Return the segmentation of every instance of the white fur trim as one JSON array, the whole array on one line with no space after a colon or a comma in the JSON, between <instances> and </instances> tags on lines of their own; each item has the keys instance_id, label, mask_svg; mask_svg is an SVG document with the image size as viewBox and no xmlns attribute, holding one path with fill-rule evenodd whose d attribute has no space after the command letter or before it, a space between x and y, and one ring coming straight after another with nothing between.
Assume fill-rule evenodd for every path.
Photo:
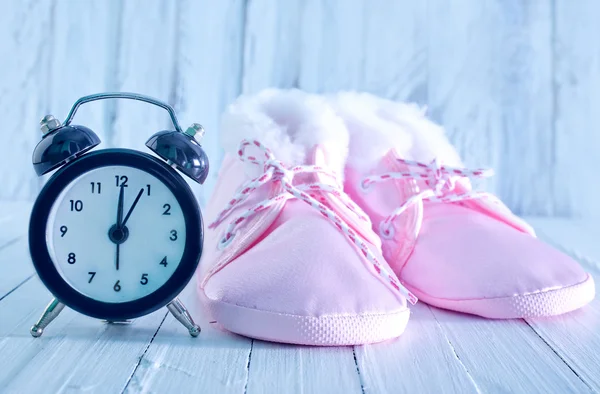
<instances>
[{"instance_id":1,"label":"white fur trim","mask_svg":"<svg viewBox=\"0 0 600 394\"><path fill-rule=\"evenodd\" d=\"M456 166L462 166L460 157L445 135L444 129L427 118L424 110L416 105L392 101L377 97L368 93L342 92L328 97L330 102L339 115L343 117L350 134L349 156L348 163L360 170L367 170L373 167L390 149L394 148L400 157L425 162L429 162L438 156L445 164Z\"/></svg>"},{"instance_id":2,"label":"white fur trim","mask_svg":"<svg viewBox=\"0 0 600 394\"><path fill-rule=\"evenodd\" d=\"M307 153L318 144L325 150L328 167L342 176L348 152L349 134L342 119L337 116L324 97L306 93L296 89L290 90L266 89L254 95L243 95L230 105L222 116L221 131L221 142L227 153L236 154L241 139L256 139L272 150L277 159L289 165L305 164Z\"/></svg>"}]
</instances>

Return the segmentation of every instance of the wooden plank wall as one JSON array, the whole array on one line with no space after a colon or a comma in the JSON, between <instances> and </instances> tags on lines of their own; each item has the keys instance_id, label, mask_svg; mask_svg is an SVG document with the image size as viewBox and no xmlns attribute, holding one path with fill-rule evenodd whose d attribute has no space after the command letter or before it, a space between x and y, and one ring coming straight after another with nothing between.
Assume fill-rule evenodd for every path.
<instances>
[{"instance_id":1,"label":"wooden plank wall","mask_svg":"<svg viewBox=\"0 0 600 394\"><path fill-rule=\"evenodd\" d=\"M428 106L431 117L442 123L468 165L494 167L498 175L486 185L520 215L600 216L600 206L595 200L600 140L600 45L598 41L600 5L596 0L421 0L127 0L0 0L0 116L3 120L0 134L5 140L0 162L0 199L33 199L44 181L35 177L30 165L31 151L40 137L37 121L48 112L63 119L73 101L85 94L110 90L134 91L162 98L175 107L184 126L198 120L208 131L205 143L214 168L207 186L195 188L202 201L210 194L221 157L218 138L219 114L241 92L255 92L267 86L296 87L315 92L363 90L396 100L410 100ZM97 130L106 146L143 147L144 140L153 132L169 126L167 115L138 103L121 101L90 104L78 113L76 120Z\"/></svg>"}]
</instances>

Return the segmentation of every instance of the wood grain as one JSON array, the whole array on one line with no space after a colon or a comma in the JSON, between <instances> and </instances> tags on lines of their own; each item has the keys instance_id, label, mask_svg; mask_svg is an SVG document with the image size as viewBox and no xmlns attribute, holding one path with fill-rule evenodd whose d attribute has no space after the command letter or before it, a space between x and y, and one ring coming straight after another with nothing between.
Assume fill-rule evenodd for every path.
<instances>
[{"instance_id":1,"label":"wood grain","mask_svg":"<svg viewBox=\"0 0 600 394\"><path fill-rule=\"evenodd\" d=\"M554 392L588 392L589 388L555 352L544 342L540 340L538 336L524 320L492 320L464 314L447 311L431 307L432 311L457 355L481 392L541 393Z\"/></svg>"},{"instance_id":2,"label":"wood grain","mask_svg":"<svg viewBox=\"0 0 600 394\"><path fill-rule=\"evenodd\" d=\"M502 102L501 115L501 135L504 141L496 148L501 159L497 167L498 176L501 180L501 188L499 192L504 201L518 214L527 213L533 215L553 215L555 210L552 195L553 178L551 174L554 163L554 145L552 71L552 0L525 2L517 0L495 2L502 9L489 11L499 13L501 26L498 30L501 34L493 49L498 55L491 59L498 63L500 73L494 83L498 85L500 95L496 97ZM520 167L527 167L527 171L515 171Z\"/></svg>"},{"instance_id":3,"label":"wood grain","mask_svg":"<svg viewBox=\"0 0 600 394\"><path fill-rule=\"evenodd\" d=\"M315 393L319 392L334 393L362 393L361 383L355 362L352 347L303 347L271 343L255 340L252 352L249 374L248 393Z\"/></svg>"},{"instance_id":4,"label":"wood grain","mask_svg":"<svg viewBox=\"0 0 600 394\"><path fill-rule=\"evenodd\" d=\"M398 339L378 344L360 346L356 346L356 356L361 378L366 393L458 393L475 393L480 391L470 375L468 370L457 355L438 322L429 307L421 303L411 307L411 316L405 333Z\"/></svg>"},{"instance_id":5,"label":"wood grain","mask_svg":"<svg viewBox=\"0 0 600 394\"><path fill-rule=\"evenodd\" d=\"M222 157L218 134L220 113L241 92L252 93L267 87L297 87L313 92L363 90L395 100L415 101L428 106L430 115L445 126L468 166L494 166L498 175L485 184L519 214L582 216L600 216L600 210L588 185L600 160L594 149L600 142L600 134L596 132L600 78L599 44L588 38L599 35L595 17L600 11L597 1L540 0L535 2L488 0L461 0L451 5L441 0L414 1L318 0L275 2L263 0L192 1L44 0L10 3L0 16L1 50L5 55L0 61L0 113L6 148L0 157L0 199L33 199L46 178L37 178L31 169L30 154L41 137L37 121L49 111L62 119L75 99L83 95L106 90L133 90L170 102L178 110L183 126L200 121L208 131L203 143L213 166L205 186L190 184L203 205L212 191ZM134 147L145 151L144 142L155 130L170 127L167 115L140 103L110 101L84 106L76 120L91 127L103 138L103 147Z\"/></svg>"},{"instance_id":6,"label":"wood grain","mask_svg":"<svg viewBox=\"0 0 600 394\"><path fill-rule=\"evenodd\" d=\"M136 0L121 3L122 7L119 28L120 34L116 53L115 84L115 91L129 91L148 95L172 104L175 73L176 33L177 2L159 0L145 1ZM110 145L146 151L145 142L154 132L173 129L167 112L160 108L150 106L146 103L127 100L117 100L115 104L114 122L112 128ZM144 12L139 11L143 7Z\"/></svg>"},{"instance_id":7,"label":"wood grain","mask_svg":"<svg viewBox=\"0 0 600 394\"><path fill-rule=\"evenodd\" d=\"M2 182L0 189L0 199L29 199L39 191L40 183L32 168L31 158L34 148L42 136L39 127L39 121L48 111L48 97L50 93L49 73L53 42L48 39L56 27L53 17L53 2L49 0L40 1L21 1L5 6L0 14L0 51L3 55L0 60L0 116L2 120L1 132L3 149L0 155L0 178Z\"/></svg>"},{"instance_id":8,"label":"wood grain","mask_svg":"<svg viewBox=\"0 0 600 394\"><path fill-rule=\"evenodd\" d=\"M420 392L600 392L600 381L596 366L600 364L598 330L600 326L600 308L597 300L581 310L561 317L542 319L495 321L437 309L421 304L414 307L407 331L399 339L374 345L334 348L302 347L268 343L241 337L219 329L201 307L192 282L181 297L203 329L200 337L193 339L179 323L163 309L125 326L107 325L66 308L39 339L31 338L28 331L51 297L33 273L25 238L15 239L26 232L29 203L0 203L0 223L13 231L0 233L0 281L0 392L33 392L41 387L50 392L175 392L190 391L213 392L329 392L333 393ZM600 251L596 242L597 224L591 221L532 219L533 223L542 238L575 257L596 273Z\"/></svg>"},{"instance_id":9,"label":"wood grain","mask_svg":"<svg viewBox=\"0 0 600 394\"><path fill-rule=\"evenodd\" d=\"M28 229L31 209L32 209L32 203L25 201L0 201L0 224L2 224L5 231L0 231L0 242L4 242L25 235Z\"/></svg>"},{"instance_id":10,"label":"wood grain","mask_svg":"<svg viewBox=\"0 0 600 394\"><path fill-rule=\"evenodd\" d=\"M539 237L546 242L565 253L571 256L582 264L584 268L596 276L600 276L600 243L598 243L598 223L593 219L586 219L534 218L529 217L528 220L534 227Z\"/></svg>"},{"instance_id":11,"label":"wood grain","mask_svg":"<svg viewBox=\"0 0 600 394\"><path fill-rule=\"evenodd\" d=\"M62 0L55 3L53 17L55 21L68 21L68 23L58 23L52 34L53 45L48 80L47 105L49 110L57 119L64 120L75 101L82 96L114 89L115 52L117 44L120 19L119 15L121 11L118 0L94 0L83 2L76 0ZM110 135L107 129L110 113L107 109L115 106L107 101L85 104L79 109L74 120L74 124L82 124L96 132L103 142L100 147L110 147Z\"/></svg>"},{"instance_id":12,"label":"wood grain","mask_svg":"<svg viewBox=\"0 0 600 394\"><path fill-rule=\"evenodd\" d=\"M29 329L38 318L52 297L35 275L29 254L27 239L24 235L27 229L30 204L1 203L0 222L11 232L1 232L0 240L0 309L0 392L37 392L42 387L49 392L74 391L85 391L120 392L125 386L138 360L155 334L166 313L165 309L136 320L132 324L125 326L108 325L79 314L67 308L49 325L41 338L35 339L30 336Z\"/></svg>"},{"instance_id":13,"label":"wood grain","mask_svg":"<svg viewBox=\"0 0 600 394\"><path fill-rule=\"evenodd\" d=\"M490 1L477 2L470 7L458 8L448 3L438 1L431 2L428 11L428 44L427 48L428 86L427 90L429 114L435 120L444 125L448 136L455 146L467 166L481 167L486 166L497 168L501 162L499 148L503 142L501 106L497 99L499 67L495 61L495 48L499 40L497 15L499 10L492 9ZM492 192L500 192L501 174L486 182L487 189Z\"/></svg>"},{"instance_id":14,"label":"wood grain","mask_svg":"<svg viewBox=\"0 0 600 394\"><path fill-rule=\"evenodd\" d=\"M171 98L184 128L194 122L201 123L207 132L201 143L209 156L210 164L209 177L203 186L192 185L203 206L210 195L217 177L223 153L220 146L219 133L220 116L226 106L241 92L243 40L246 1L240 0L224 0L216 2L209 0L183 0L178 3L178 14L176 35L177 41L175 56L175 65L176 81L174 85Z\"/></svg>"},{"instance_id":15,"label":"wood grain","mask_svg":"<svg viewBox=\"0 0 600 394\"><path fill-rule=\"evenodd\" d=\"M0 276L2 276L0 283L0 300L5 297L34 275L35 271L29 258L27 236L21 236L6 242L0 249Z\"/></svg>"},{"instance_id":16,"label":"wood grain","mask_svg":"<svg viewBox=\"0 0 600 394\"><path fill-rule=\"evenodd\" d=\"M299 0L291 0L284 2L275 2L267 0L254 0L247 3L244 36L243 69L243 80L242 91L246 94L256 93L262 89L271 87L288 88L298 87L303 47L301 40L301 31L304 26L312 26L308 24L301 25L301 19L304 2Z\"/></svg>"},{"instance_id":17,"label":"wood grain","mask_svg":"<svg viewBox=\"0 0 600 394\"><path fill-rule=\"evenodd\" d=\"M579 310L557 317L545 319L527 319L533 330L551 346L570 368L574 370L587 386L596 392L600 391L600 377L598 373L598 365L600 365L600 356L597 350L600 346L600 339L598 335L600 328L600 301L596 298L593 302ZM598 283L598 277L595 277L596 283Z\"/></svg>"},{"instance_id":18,"label":"wood grain","mask_svg":"<svg viewBox=\"0 0 600 394\"><path fill-rule=\"evenodd\" d=\"M74 391L86 391L112 393L121 391L125 386L138 360L143 354L166 314L164 309L138 319L126 326L105 324L97 320L86 317L66 308L45 331L41 338L32 338L28 330L36 320L51 297L36 276L0 302L0 319L3 323L0 327L0 354L0 386L8 392L34 392L42 389L49 392Z\"/></svg>"},{"instance_id":19,"label":"wood grain","mask_svg":"<svg viewBox=\"0 0 600 394\"><path fill-rule=\"evenodd\" d=\"M51 296L37 277L33 277L0 300L0 387L9 392L35 392L42 387L49 392L95 390L105 392L118 392L124 387L138 360L155 334L166 313L164 309L138 319L128 326L107 325L66 308L46 330L41 338L33 339L29 333L29 328L39 317ZM0 276L3 287L17 274L31 275L33 271L25 242L21 241L1 251L2 260ZM14 263L7 270L6 262ZM0 294L4 294L4 289L0 289Z\"/></svg>"},{"instance_id":20,"label":"wood grain","mask_svg":"<svg viewBox=\"0 0 600 394\"><path fill-rule=\"evenodd\" d=\"M600 300L597 296L590 304L579 310L558 317L543 319L528 319L528 323L576 372L585 383L596 392L600 391L600 378L597 367L600 363L600 354L596 349L600 348L600 338L597 334L600 330ZM532 221L541 238L557 247L580 262L584 268L592 273L596 284L600 281L600 251L597 240L597 224L591 221L544 220L538 219Z\"/></svg>"},{"instance_id":21,"label":"wood grain","mask_svg":"<svg viewBox=\"0 0 600 394\"><path fill-rule=\"evenodd\" d=\"M244 392L248 379L248 366L251 349L251 340L223 331L213 324L199 302L195 293L195 284L193 280L183 293L181 298L197 323L201 326L202 331L199 337L191 338L180 323L169 314L145 355L141 360L127 387L127 392L182 392L237 393Z\"/></svg>"},{"instance_id":22,"label":"wood grain","mask_svg":"<svg viewBox=\"0 0 600 394\"><path fill-rule=\"evenodd\" d=\"M309 0L304 2L302 12L301 49L299 87L309 91L318 93L336 91L340 89L356 89L362 85L364 72L363 62L364 48L363 43L364 21L363 14L368 10L364 0L345 1L341 0Z\"/></svg>"},{"instance_id":23,"label":"wood grain","mask_svg":"<svg viewBox=\"0 0 600 394\"><path fill-rule=\"evenodd\" d=\"M31 204L27 203L0 203L0 227L7 231L0 231L0 300L16 289L34 274L34 269L30 261L28 253L28 243L27 234L29 222L29 212Z\"/></svg>"},{"instance_id":24,"label":"wood grain","mask_svg":"<svg viewBox=\"0 0 600 394\"><path fill-rule=\"evenodd\" d=\"M326 348L291 346L252 340L223 331L214 322L210 322L209 316L199 303L192 283L186 290L182 298L203 330L201 336L196 340L181 336L182 326L169 315L141 361L126 391L137 392L195 391L202 392L236 393L244 391L249 393L318 392L361 393L361 388L352 348Z\"/></svg>"},{"instance_id":25,"label":"wood grain","mask_svg":"<svg viewBox=\"0 0 600 394\"><path fill-rule=\"evenodd\" d=\"M555 25L554 32L554 52L553 63L554 67L555 109L554 108L556 134L555 147L554 187L553 191L558 214L582 217L589 215L595 217L600 216L600 209L596 195L597 186L588 180L597 178L596 168L600 165L600 156L597 151L600 144L600 113L598 109L600 101L600 42L589 37L597 37L600 32L600 25L595 21L600 12L600 4L593 0L582 0L575 3L568 0L556 0L554 14Z\"/></svg>"},{"instance_id":26,"label":"wood grain","mask_svg":"<svg viewBox=\"0 0 600 394\"><path fill-rule=\"evenodd\" d=\"M469 2L469 7L457 7L441 1L431 1L429 9L429 50L428 54L429 74L429 104L432 116L444 125L452 141L469 166L492 166L498 174L487 183L489 190L497 193L515 212L546 215L552 213L551 173L553 141L551 109L552 100L551 81L551 18L550 1L529 2L511 1Z\"/></svg>"},{"instance_id":27,"label":"wood grain","mask_svg":"<svg viewBox=\"0 0 600 394\"><path fill-rule=\"evenodd\" d=\"M427 17L428 1L422 1L400 0L391 2L380 1L368 2L363 14L364 22L363 36L360 45L364 52L364 58L360 59L363 64L363 82L358 88L393 100L414 102L424 105L428 102L428 42Z\"/></svg>"}]
</instances>

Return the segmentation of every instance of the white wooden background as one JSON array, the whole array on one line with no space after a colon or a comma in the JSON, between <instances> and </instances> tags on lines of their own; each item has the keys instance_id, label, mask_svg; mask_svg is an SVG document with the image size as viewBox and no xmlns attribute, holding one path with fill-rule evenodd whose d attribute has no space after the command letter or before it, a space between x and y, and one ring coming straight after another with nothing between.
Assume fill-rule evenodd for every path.
<instances>
[{"instance_id":1,"label":"white wooden background","mask_svg":"<svg viewBox=\"0 0 600 394\"><path fill-rule=\"evenodd\" d=\"M447 127L448 133L469 165L488 165L497 169L497 177L487 185L520 214L577 216L588 215L600 216L600 207L594 192L598 190L600 98L600 2L595 0L179 0L0 0L0 136L4 139L0 157L0 199L33 200L43 181L35 177L30 163L31 151L41 136L37 121L48 112L62 119L79 96L102 91L132 91L152 95L174 105L184 126L198 120L208 131L205 143L213 164L212 179L200 190L203 199L210 193L220 158L217 130L220 111L241 92L255 92L267 86L296 87L315 92L329 92L344 89L364 90L397 100L412 100L428 106L432 116ZM76 121L96 129L106 146L143 147L143 142L152 133L169 125L166 114L138 103L124 101L89 104L79 112Z\"/></svg>"}]
</instances>

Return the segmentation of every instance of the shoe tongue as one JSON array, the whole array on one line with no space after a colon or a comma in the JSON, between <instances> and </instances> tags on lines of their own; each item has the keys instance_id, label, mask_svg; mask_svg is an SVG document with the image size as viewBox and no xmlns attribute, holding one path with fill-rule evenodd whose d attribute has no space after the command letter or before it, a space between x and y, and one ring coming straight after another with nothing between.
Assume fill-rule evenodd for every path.
<instances>
[{"instance_id":1,"label":"shoe tongue","mask_svg":"<svg viewBox=\"0 0 600 394\"><path fill-rule=\"evenodd\" d=\"M342 201L346 198L350 204L350 196L343 196L339 197L327 192L315 191L311 193L319 201L339 215L341 219L345 222L366 240L372 244L380 248L380 240L373 232L367 215L361 211L360 214L364 219L358 218L356 214ZM300 174L296 177L303 183L317 183L329 185L334 187L343 193L342 175L333 173L328 157L328 153L324 146L316 145L308 152L305 164L321 167L327 170L336 176L334 177L322 172L317 172L303 175L306 177L302 179ZM360 208L356 205L355 209L360 211Z\"/></svg>"},{"instance_id":2,"label":"shoe tongue","mask_svg":"<svg viewBox=\"0 0 600 394\"><path fill-rule=\"evenodd\" d=\"M385 168L386 171L394 172L411 170L408 166L399 161L401 158L399 154L397 153L396 149L392 148L384 155L379 164Z\"/></svg>"},{"instance_id":3,"label":"shoe tongue","mask_svg":"<svg viewBox=\"0 0 600 394\"><path fill-rule=\"evenodd\" d=\"M331 169L327 158L328 156L324 147L320 145L316 145L308 151L305 160L303 164L321 167L327 170ZM294 185L308 184L313 183L322 183L334 186L338 186L335 178L324 173L315 173L305 173L296 175L294 179Z\"/></svg>"},{"instance_id":4,"label":"shoe tongue","mask_svg":"<svg viewBox=\"0 0 600 394\"><path fill-rule=\"evenodd\" d=\"M387 153L382 160L385 164L386 171L393 172L412 172L416 173L419 171L401 162L399 159L402 159L395 149L390 149ZM413 193L415 194L425 189L430 188L426 181L422 179L416 178L414 181ZM407 195L406 198L412 197L411 195Z\"/></svg>"},{"instance_id":5,"label":"shoe tongue","mask_svg":"<svg viewBox=\"0 0 600 394\"><path fill-rule=\"evenodd\" d=\"M396 163L397 161L400 157L397 152L395 148L392 148L385 154L383 159L386 160L387 158L387 162L390 163ZM388 168L391 170L393 170L393 168Z\"/></svg>"},{"instance_id":6,"label":"shoe tongue","mask_svg":"<svg viewBox=\"0 0 600 394\"><path fill-rule=\"evenodd\" d=\"M419 180L418 182L411 179L401 179L389 180L372 185L373 192L381 196L377 201L376 206L372 208L384 218L403 204L411 197L427 186L424 181ZM375 167L370 171L370 175L383 175L387 173L412 171L412 169L398 160L401 157L393 147L382 157Z\"/></svg>"}]
</instances>

